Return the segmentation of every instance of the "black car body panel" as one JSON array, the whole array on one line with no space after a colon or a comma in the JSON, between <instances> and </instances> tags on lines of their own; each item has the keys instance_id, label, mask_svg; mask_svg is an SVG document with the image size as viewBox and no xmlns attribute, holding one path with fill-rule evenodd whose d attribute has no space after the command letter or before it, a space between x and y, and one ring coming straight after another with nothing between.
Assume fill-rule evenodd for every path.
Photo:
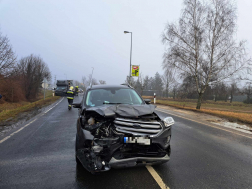
<instances>
[{"instance_id":1,"label":"black car body panel","mask_svg":"<svg viewBox=\"0 0 252 189\"><path fill-rule=\"evenodd\" d=\"M155 109L155 106L153 105L146 105L148 104L140 105L132 105L124 104L120 104L118 105L106 105L94 107L87 108L86 111L87 112L96 112L102 116L107 117L113 117L117 116L117 115L122 117L137 118L144 115L148 115L153 113Z\"/></svg>"},{"instance_id":2,"label":"black car body panel","mask_svg":"<svg viewBox=\"0 0 252 189\"><path fill-rule=\"evenodd\" d=\"M170 157L170 153L171 125L166 126L164 121L155 112L155 106L153 105L142 102L142 104L108 104L92 107L88 107L85 102L87 94L90 90L112 88L121 89L119 88L126 89L130 87L126 86L107 86L101 85L103 86L94 86L86 91L86 92L81 103L75 106L79 108L79 117L77 123L76 148L76 157L77 163L81 163L86 169L92 173L107 171L113 168L118 168L145 165L150 165L163 163L169 161Z\"/></svg>"}]
</instances>

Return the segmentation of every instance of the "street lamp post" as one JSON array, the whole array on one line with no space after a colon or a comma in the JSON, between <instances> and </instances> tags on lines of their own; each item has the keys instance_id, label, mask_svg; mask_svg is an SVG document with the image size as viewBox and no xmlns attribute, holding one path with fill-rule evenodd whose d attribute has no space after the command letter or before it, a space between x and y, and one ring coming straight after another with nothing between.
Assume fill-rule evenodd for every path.
<instances>
[{"instance_id":1,"label":"street lamp post","mask_svg":"<svg viewBox=\"0 0 252 189\"><path fill-rule=\"evenodd\" d=\"M125 34L130 33L131 35L131 42L130 55L130 65L129 76L129 80L130 82L131 72L131 65L132 51L132 32L126 31L124 31Z\"/></svg>"}]
</instances>

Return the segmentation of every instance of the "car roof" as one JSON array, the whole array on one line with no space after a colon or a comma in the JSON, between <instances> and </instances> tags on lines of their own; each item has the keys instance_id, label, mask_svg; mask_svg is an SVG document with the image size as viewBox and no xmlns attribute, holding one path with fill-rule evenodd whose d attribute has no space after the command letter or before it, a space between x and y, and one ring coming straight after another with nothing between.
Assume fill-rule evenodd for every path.
<instances>
[{"instance_id":1,"label":"car roof","mask_svg":"<svg viewBox=\"0 0 252 189\"><path fill-rule=\"evenodd\" d=\"M92 85L92 88L88 88L91 89L98 89L113 88L132 88L126 84L124 85Z\"/></svg>"}]
</instances>

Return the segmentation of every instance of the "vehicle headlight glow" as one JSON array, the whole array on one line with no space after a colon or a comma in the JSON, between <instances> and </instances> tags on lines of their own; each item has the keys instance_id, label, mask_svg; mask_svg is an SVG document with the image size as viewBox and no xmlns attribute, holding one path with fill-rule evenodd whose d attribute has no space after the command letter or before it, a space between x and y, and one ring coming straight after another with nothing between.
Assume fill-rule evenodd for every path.
<instances>
[{"instance_id":1,"label":"vehicle headlight glow","mask_svg":"<svg viewBox=\"0 0 252 189\"><path fill-rule=\"evenodd\" d=\"M165 126L165 127L169 127L175 123L173 118L171 117L167 117L163 119Z\"/></svg>"}]
</instances>

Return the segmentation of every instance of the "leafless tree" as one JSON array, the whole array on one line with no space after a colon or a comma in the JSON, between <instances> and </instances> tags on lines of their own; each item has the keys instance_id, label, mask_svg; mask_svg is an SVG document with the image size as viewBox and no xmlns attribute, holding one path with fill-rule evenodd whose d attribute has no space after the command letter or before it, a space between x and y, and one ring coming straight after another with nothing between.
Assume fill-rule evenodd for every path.
<instances>
[{"instance_id":1,"label":"leafless tree","mask_svg":"<svg viewBox=\"0 0 252 189\"><path fill-rule=\"evenodd\" d=\"M198 95L198 102L196 108L200 110L203 95L207 87L236 75L244 69L252 59L248 59L245 47L245 40L237 43L234 37L237 28L236 23L237 15L235 5L229 0L210 0L208 4L203 2L202 0L184 0L185 7L182 11L182 15L178 24L170 23L166 26L162 39L163 43L168 47L163 57L163 69L172 68L177 70L180 75L190 75L195 79L195 83Z\"/></svg>"},{"instance_id":2,"label":"leafless tree","mask_svg":"<svg viewBox=\"0 0 252 189\"><path fill-rule=\"evenodd\" d=\"M247 72L237 78L239 80L247 81L245 82L248 83L252 82L252 62L249 62L248 65L246 72L247 70Z\"/></svg>"},{"instance_id":3,"label":"leafless tree","mask_svg":"<svg viewBox=\"0 0 252 189\"><path fill-rule=\"evenodd\" d=\"M24 58L21 58L17 66L16 71L16 72L20 77L22 81L22 85L25 92L25 95L26 99L30 100L36 98L38 94L41 87L43 80L51 81L51 74L49 69L46 63L38 56L31 55Z\"/></svg>"},{"instance_id":4,"label":"leafless tree","mask_svg":"<svg viewBox=\"0 0 252 189\"><path fill-rule=\"evenodd\" d=\"M172 91L173 93L173 99L177 98L176 97L178 86L177 85L173 85Z\"/></svg>"},{"instance_id":5,"label":"leafless tree","mask_svg":"<svg viewBox=\"0 0 252 189\"><path fill-rule=\"evenodd\" d=\"M165 96L168 97L169 91L170 88L171 90L172 85L175 81L175 72L172 70L166 70L162 77L163 82L165 91Z\"/></svg>"},{"instance_id":6,"label":"leafless tree","mask_svg":"<svg viewBox=\"0 0 252 189\"><path fill-rule=\"evenodd\" d=\"M84 90L83 88L84 92L87 88L89 84L85 76L84 77L83 75L81 80Z\"/></svg>"},{"instance_id":7,"label":"leafless tree","mask_svg":"<svg viewBox=\"0 0 252 189\"><path fill-rule=\"evenodd\" d=\"M214 83L216 84L212 85L212 88L214 96L214 100L216 103L219 98L220 100L220 97L219 97L221 93L220 94L221 83Z\"/></svg>"},{"instance_id":8,"label":"leafless tree","mask_svg":"<svg viewBox=\"0 0 252 189\"><path fill-rule=\"evenodd\" d=\"M93 78L91 74L88 76L88 80L87 81L89 85L92 83L92 85L98 85L99 84L95 78Z\"/></svg>"},{"instance_id":9,"label":"leafless tree","mask_svg":"<svg viewBox=\"0 0 252 189\"><path fill-rule=\"evenodd\" d=\"M0 75L4 76L4 78L8 76L9 75L11 70L14 68L16 61L16 56L11 47L9 39L5 36L4 37L0 31Z\"/></svg>"},{"instance_id":10,"label":"leafless tree","mask_svg":"<svg viewBox=\"0 0 252 189\"><path fill-rule=\"evenodd\" d=\"M127 76L125 82L126 83L133 87L135 87L136 83L136 80L135 82L134 77L131 77Z\"/></svg>"},{"instance_id":11,"label":"leafless tree","mask_svg":"<svg viewBox=\"0 0 252 189\"><path fill-rule=\"evenodd\" d=\"M84 85L86 84L87 80L85 76L84 77L83 75L81 80Z\"/></svg>"},{"instance_id":12,"label":"leafless tree","mask_svg":"<svg viewBox=\"0 0 252 189\"><path fill-rule=\"evenodd\" d=\"M102 80L99 80L99 83L102 85L106 84L106 81Z\"/></svg>"}]
</instances>

